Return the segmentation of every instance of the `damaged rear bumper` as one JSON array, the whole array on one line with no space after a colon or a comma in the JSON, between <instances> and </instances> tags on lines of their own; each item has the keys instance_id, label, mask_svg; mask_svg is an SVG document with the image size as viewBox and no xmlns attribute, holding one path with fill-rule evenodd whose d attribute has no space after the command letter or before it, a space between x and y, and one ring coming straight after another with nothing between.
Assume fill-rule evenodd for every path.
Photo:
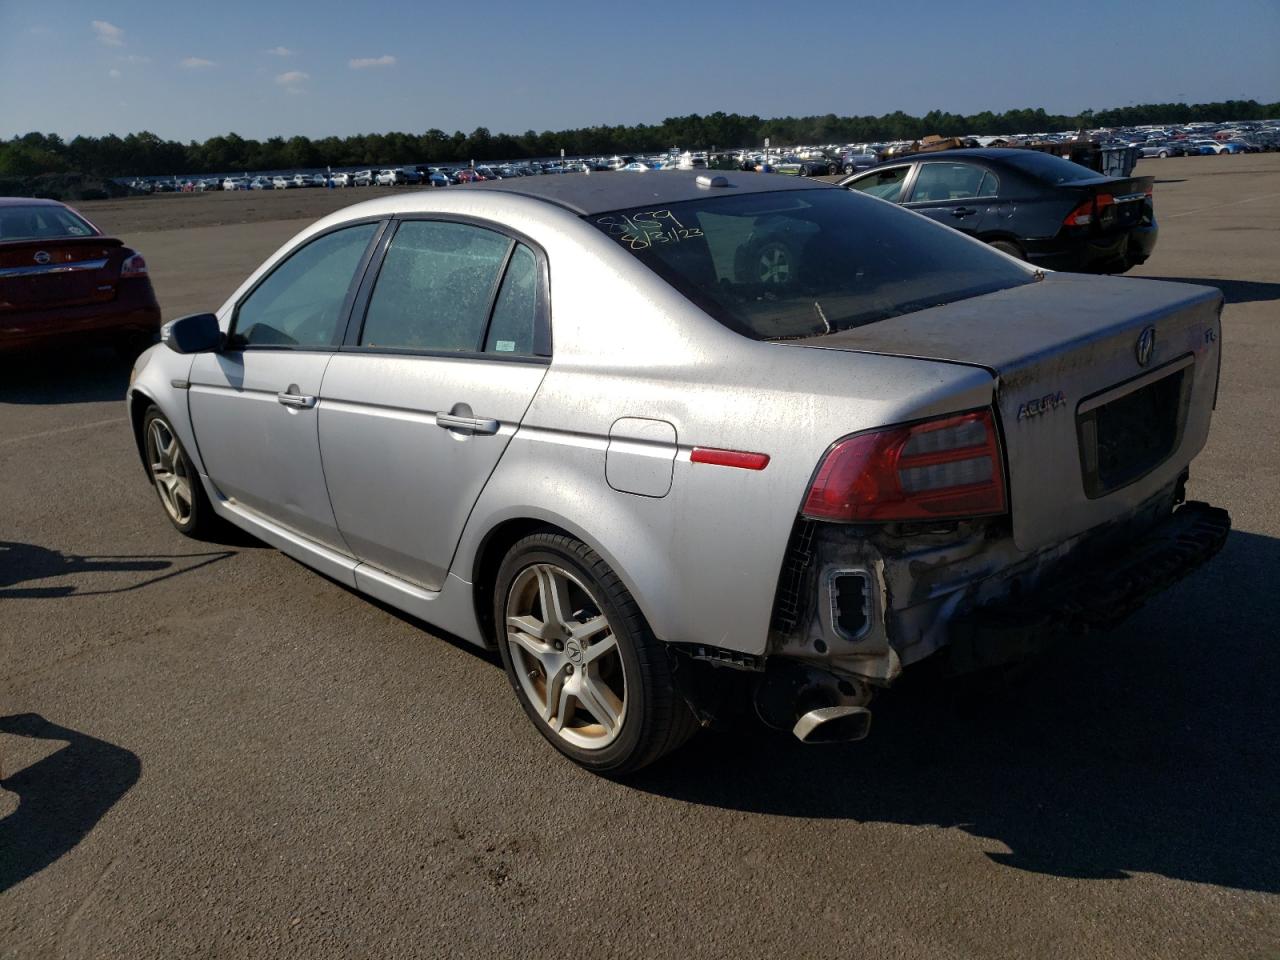
<instances>
[{"instance_id":1,"label":"damaged rear bumper","mask_svg":"<svg viewBox=\"0 0 1280 960\"><path fill-rule=\"evenodd\" d=\"M1051 586L1043 586L1029 597L987 603L957 617L951 624L949 654L952 667L958 671L982 669L1014 662L1041 650L1059 638L1117 626L1151 598L1204 564L1222 548L1232 527L1227 510L1195 501L1185 503L1126 549Z\"/></svg>"}]
</instances>

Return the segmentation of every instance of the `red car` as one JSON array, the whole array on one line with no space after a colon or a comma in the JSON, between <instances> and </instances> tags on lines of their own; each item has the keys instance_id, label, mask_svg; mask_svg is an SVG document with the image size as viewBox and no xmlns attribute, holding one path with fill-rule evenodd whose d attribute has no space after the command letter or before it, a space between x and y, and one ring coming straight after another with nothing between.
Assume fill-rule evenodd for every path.
<instances>
[{"instance_id":1,"label":"red car","mask_svg":"<svg viewBox=\"0 0 1280 960\"><path fill-rule=\"evenodd\" d=\"M0 354L62 342L106 342L133 354L155 339L160 325L160 312L143 257L120 241L103 235L99 229L70 207L55 201L23 198L0 198Z\"/></svg>"}]
</instances>

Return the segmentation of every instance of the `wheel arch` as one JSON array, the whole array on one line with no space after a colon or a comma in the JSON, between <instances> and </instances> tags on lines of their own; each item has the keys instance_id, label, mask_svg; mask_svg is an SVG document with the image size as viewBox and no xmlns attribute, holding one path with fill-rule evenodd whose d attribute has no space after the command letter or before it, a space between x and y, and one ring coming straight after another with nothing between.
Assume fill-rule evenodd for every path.
<instances>
[{"instance_id":1,"label":"wheel arch","mask_svg":"<svg viewBox=\"0 0 1280 960\"><path fill-rule=\"evenodd\" d=\"M540 508L526 508L517 514L498 517L478 539L470 558L460 557L455 559L454 568L458 574L470 576L474 613L486 646L493 647L495 634L492 612L496 575L504 558L515 543L532 533L545 532L569 536L580 541L602 558L619 578L638 606L656 637L662 639L661 624L656 622L647 596L614 551L609 550L602 540L562 515ZM463 539L471 539L467 533Z\"/></svg>"},{"instance_id":2,"label":"wheel arch","mask_svg":"<svg viewBox=\"0 0 1280 960\"><path fill-rule=\"evenodd\" d=\"M143 436L143 421L149 407L157 405L155 400L145 392L136 388L130 392L128 399L128 413L132 432L141 465L145 471L148 467Z\"/></svg>"}]
</instances>

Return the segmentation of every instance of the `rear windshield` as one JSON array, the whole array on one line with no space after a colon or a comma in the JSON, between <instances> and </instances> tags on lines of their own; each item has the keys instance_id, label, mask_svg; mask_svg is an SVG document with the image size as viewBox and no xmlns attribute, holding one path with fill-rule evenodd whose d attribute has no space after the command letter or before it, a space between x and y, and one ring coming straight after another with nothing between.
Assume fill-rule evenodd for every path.
<instances>
[{"instance_id":1,"label":"rear windshield","mask_svg":"<svg viewBox=\"0 0 1280 960\"><path fill-rule=\"evenodd\" d=\"M65 207L51 205L25 205L0 206L0 241L95 236L96 232L87 222Z\"/></svg>"},{"instance_id":2,"label":"rear windshield","mask_svg":"<svg viewBox=\"0 0 1280 960\"><path fill-rule=\"evenodd\" d=\"M1053 184L1059 184L1098 178L1100 176L1096 171L1065 159L1048 154L1034 151L1027 151L1002 157L1003 162L1042 181Z\"/></svg>"},{"instance_id":3,"label":"rear windshield","mask_svg":"<svg viewBox=\"0 0 1280 960\"><path fill-rule=\"evenodd\" d=\"M760 340L799 338L840 331L911 312L1032 282L1035 275L956 232L884 202L839 189L811 190L724 196L588 216L589 221L725 326L749 338Z\"/></svg>"}]
</instances>

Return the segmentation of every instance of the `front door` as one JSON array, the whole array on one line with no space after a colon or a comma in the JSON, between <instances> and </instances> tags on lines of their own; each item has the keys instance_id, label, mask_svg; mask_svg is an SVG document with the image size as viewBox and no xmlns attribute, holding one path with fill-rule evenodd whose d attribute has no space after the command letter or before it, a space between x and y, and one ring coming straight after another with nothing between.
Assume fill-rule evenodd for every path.
<instances>
[{"instance_id":1,"label":"front door","mask_svg":"<svg viewBox=\"0 0 1280 960\"><path fill-rule=\"evenodd\" d=\"M441 588L468 515L529 406L546 370L550 351L544 258L530 246L484 226L438 220L401 221L367 294L362 326L330 363L321 388L320 445L337 526L355 556L373 566L428 589Z\"/></svg>"},{"instance_id":2,"label":"front door","mask_svg":"<svg viewBox=\"0 0 1280 960\"><path fill-rule=\"evenodd\" d=\"M998 185L994 174L975 164L957 161L934 160L920 163L905 206L936 221L971 234L976 234L979 230L989 205L994 203Z\"/></svg>"},{"instance_id":3,"label":"front door","mask_svg":"<svg viewBox=\"0 0 1280 960\"><path fill-rule=\"evenodd\" d=\"M330 508L319 451L317 409L324 372L344 334L358 271L379 224L363 223L318 236L287 256L238 303L225 351L196 355L190 374L189 406L198 449L212 482L224 497L306 537L347 553Z\"/></svg>"}]
</instances>

